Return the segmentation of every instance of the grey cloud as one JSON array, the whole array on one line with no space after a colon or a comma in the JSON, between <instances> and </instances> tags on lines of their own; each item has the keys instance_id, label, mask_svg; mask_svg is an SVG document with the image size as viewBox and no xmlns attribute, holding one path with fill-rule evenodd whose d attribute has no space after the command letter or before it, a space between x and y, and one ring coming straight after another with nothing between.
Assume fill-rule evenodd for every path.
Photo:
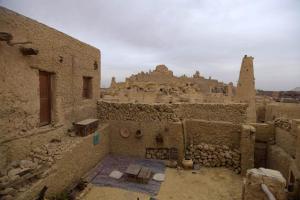
<instances>
[{"instance_id":1,"label":"grey cloud","mask_svg":"<svg viewBox=\"0 0 300 200\"><path fill-rule=\"evenodd\" d=\"M48 1L44 0L1 0L0 4L6 7L53 27L100 49L102 53L102 86L108 86L111 76L116 76L117 80L121 80L133 73L153 69L156 64L164 63L178 75L186 74L191 75L198 70L207 77L211 76L225 82L237 82L242 55L246 54L254 56L256 82L257 88L275 90L288 90L300 85L300 38L300 0L255 0L251 1L235 0L217 0L213 1L209 0L153 0L149 1L135 0L112 0L108 1L100 0L81 1L77 0Z\"/></svg>"}]
</instances>

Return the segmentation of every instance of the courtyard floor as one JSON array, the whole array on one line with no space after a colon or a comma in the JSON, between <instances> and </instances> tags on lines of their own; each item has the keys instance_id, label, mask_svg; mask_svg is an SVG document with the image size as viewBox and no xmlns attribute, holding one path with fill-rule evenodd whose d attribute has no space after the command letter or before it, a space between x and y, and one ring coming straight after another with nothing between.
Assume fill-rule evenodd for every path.
<instances>
[{"instance_id":1,"label":"courtyard floor","mask_svg":"<svg viewBox=\"0 0 300 200\"><path fill-rule=\"evenodd\" d=\"M186 199L191 200L240 200L242 191L242 177L227 169L223 168L202 168L199 170L181 170L166 168L166 179L161 186L158 195L153 197L159 200L182 200ZM149 200L150 196L146 194L134 192L118 188L104 187L92 186L83 198L85 200L97 200L101 199L110 200Z\"/></svg>"}]
</instances>

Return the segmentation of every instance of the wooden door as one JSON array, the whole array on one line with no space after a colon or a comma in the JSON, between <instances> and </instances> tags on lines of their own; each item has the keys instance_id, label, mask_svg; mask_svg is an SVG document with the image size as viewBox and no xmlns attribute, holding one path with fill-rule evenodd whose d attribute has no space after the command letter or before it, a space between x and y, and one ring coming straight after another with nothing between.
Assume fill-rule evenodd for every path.
<instances>
[{"instance_id":1,"label":"wooden door","mask_svg":"<svg viewBox=\"0 0 300 200\"><path fill-rule=\"evenodd\" d=\"M50 124L51 120L51 74L47 72L40 71L39 74L40 95L40 126Z\"/></svg>"}]
</instances>

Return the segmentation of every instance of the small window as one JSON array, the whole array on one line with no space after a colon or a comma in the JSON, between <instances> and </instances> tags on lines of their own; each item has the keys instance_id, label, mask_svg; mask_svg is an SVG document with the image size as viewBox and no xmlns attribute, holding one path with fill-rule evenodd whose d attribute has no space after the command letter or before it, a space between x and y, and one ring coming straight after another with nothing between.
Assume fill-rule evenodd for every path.
<instances>
[{"instance_id":1,"label":"small window","mask_svg":"<svg viewBox=\"0 0 300 200\"><path fill-rule=\"evenodd\" d=\"M92 98L92 77L83 77L83 92L82 94L83 98L88 99Z\"/></svg>"}]
</instances>

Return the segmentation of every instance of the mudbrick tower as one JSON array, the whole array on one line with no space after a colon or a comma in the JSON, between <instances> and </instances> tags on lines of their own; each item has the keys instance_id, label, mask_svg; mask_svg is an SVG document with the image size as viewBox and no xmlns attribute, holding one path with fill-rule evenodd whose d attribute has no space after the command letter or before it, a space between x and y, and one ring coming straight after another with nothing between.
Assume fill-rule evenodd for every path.
<instances>
[{"instance_id":1,"label":"mudbrick tower","mask_svg":"<svg viewBox=\"0 0 300 200\"><path fill-rule=\"evenodd\" d=\"M255 99L256 96L255 85L254 71L253 64L253 57L245 55L242 61L239 78L237 86L236 97L236 101L239 102L243 103L247 103L249 104L248 111L248 121L251 122L256 122L256 118Z\"/></svg>"}]
</instances>

